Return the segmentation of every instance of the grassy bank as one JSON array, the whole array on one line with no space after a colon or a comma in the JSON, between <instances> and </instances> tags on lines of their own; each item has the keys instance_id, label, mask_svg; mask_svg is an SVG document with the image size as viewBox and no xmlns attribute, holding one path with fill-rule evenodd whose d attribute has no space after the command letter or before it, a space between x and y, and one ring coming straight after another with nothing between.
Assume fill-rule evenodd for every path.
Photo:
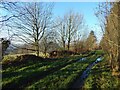
<instances>
[{"instance_id":1,"label":"grassy bank","mask_svg":"<svg viewBox=\"0 0 120 90\"><path fill-rule=\"evenodd\" d=\"M104 89L102 88L111 89L109 88L114 89L119 89L120 87L120 78L113 76L112 77L112 72L108 63L108 59L107 61L106 58L103 58L103 60L94 66L91 71L89 76L85 81L83 88L90 88L94 89L98 88L101 89L99 88Z\"/></svg>"}]
</instances>

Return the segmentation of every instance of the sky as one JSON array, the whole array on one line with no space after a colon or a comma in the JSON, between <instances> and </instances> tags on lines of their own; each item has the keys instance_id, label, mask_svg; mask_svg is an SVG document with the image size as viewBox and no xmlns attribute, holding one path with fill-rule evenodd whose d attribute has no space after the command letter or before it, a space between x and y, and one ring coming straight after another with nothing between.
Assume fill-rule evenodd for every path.
<instances>
[{"instance_id":1,"label":"sky","mask_svg":"<svg viewBox=\"0 0 120 90\"><path fill-rule=\"evenodd\" d=\"M68 2L56 2L54 8L53 12L55 15L56 16L60 15L60 16L64 15L67 11L72 10L76 12L79 12L83 14L85 19L87 22L87 23L92 24L97 22L97 19L94 15L94 9L97 7L98 3L92 2L78 2L74 3Z\"/></svg>"},{"instance_id":2,"label":"sky","mask_svg":"<svg viewBox=\"0 0 120 90\"><path fill-rule=\"evenodd\" d=\"M95 13L96 9L97 5L98 7L99 2L56 2L54 8L53 12L55 17L59 16L63 16L64 14L70 10L74 10L72 11L77 12L83 14L85 21L86 24L88 25L89 31L85 31L88 32L92 30L94 31L99 42L102 36L101 31L101 30L99 26L99 21L97 17L96 17L94 13Z\"/></svg>"},{"instance_id":3,"label":"sky","mask_svg":"<svg viewBox=\"0 0 120 90\"><path fill-rule=\"evenodd\" d=\"M99 41L100 41L102 34L101 36L101 31L99 25L98 24L98 20L96 16L94 15L96 7L98 6L99 2L55 2L55 5L53 11L53 17L61 16L61 17L70 10L74 10L72 11L77 12L83 14L85 21L86 24L88 25L89 31L85 31L88 32L92 30L94 31L96 36L98 40ZM4 36L8 36L4 34L6 33L1 33L0 36L0 38Z\"/></svg>"}]
</instances>

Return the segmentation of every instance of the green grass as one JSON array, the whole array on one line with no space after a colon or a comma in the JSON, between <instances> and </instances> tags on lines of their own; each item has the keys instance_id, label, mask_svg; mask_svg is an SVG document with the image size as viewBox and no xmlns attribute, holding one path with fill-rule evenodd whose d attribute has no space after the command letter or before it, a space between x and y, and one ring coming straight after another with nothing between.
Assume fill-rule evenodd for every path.
<instances>
[{"instance_id":1,"label":"green grass","mask_svg":"<svg viewBox=\"0 0 120 90\"><path fill-rule=\"evenodd\" d=\"M106 89L110 88L112 89L113 88L120 88L120 78L118 78L114 76L112 76L112 72L109 65L107 59L106 61L104 57L103 61L102 61L94 66L91 71L89 76L85 81L84 87L82 88L95 88L93 89L98 88L102 88L100 89L104 88L108 88Z\"/></svg>"},{"instance_id":2,"label":"green grass","mask_svg":"<svg viewBox=\"0 0 120 90\"><path fill-rule=\"evenodd\" d=\"M80 59L80 58L84 56L77 55L73 56L72 56L61 58L56 58L55 60L51 61L48 60L48 61L29 61L28 63L24 63L17 66L5 66L8 68L3 68L2 73L3 74L2 81L3 79L2 84L3 88L10 88L8 87L20 88L33 89L37 87L42 89L46 88L55 89L67 88L75 81L77 77L81 75L84 70L85 70L88 65L95 61L99 54L95 54L88 57L87 56L85 61L77 62L76 61Z\"/></svg>"},{"instance_id":3,"label":"green grass","mask_svg":"<svg viewBox=\"0 0 120 90\"><path fill-rule=\"evenodd\" d=\"M14 61L17 57L17 55L5 55L3 58L2 63L6 63L10 61Z\"/></svg>"},{"instance_id":4,"label":"green grass","mask_svg":"<svg viewBox=\"0 0 120 90\"><path fill-rule=\"evenodd\" d=\"M2 84L4 88L5 86L13 83L19 83L19 81L29 78L35 75L35 74L39 74L37 75L41 74L42 76L42 72L46 71L50 69L59 67L60 66L70 62L71 61L73 61L81 57L79 56L72 56L74 57L65 58L61 58L53 62L38 62L30 63L30 66L27 62L27 65L24 65L22 68L20 64L20 66L12 67L10 67L2 71L3 77L2 77L3 79Z\"/></svg>"},{"instance_id":5,"label":"green grass","mask_svg":"<svg viewBox=\"0 0 120 90\"><path fill-rule=\"evenodd\" d=\"M96 50L95 54L98 55L104 54L104 51L102 50Z\"/></svg>"},{"instance_id":6,"label":"green grass","mask_svg":"<svg viewBox=\"0 0 120 90\"><path fill-rule=\"evenodd\" d=\"M49 63L58 62L62 63L60 62L66 62L64 63L68 62L81 58L81 56L77 56L79 55L75 56L72 56L64 58L56 58L56 60L52 62L47 61L49 62L34 61L30 61L26 63L21 64L17 66L9 66L9 64L7 68L2 68L2 71L5 72L12 72L17 70L21 68L22 68L26 67L24 68L30 67L35 65L36 67L36 64L41 63L45 63L43 64Z\"/></svg>"},{"instance_id":7,"label":"green grass","mask_svg":"<svg viewBox=\"0 0 120 90\"><path fill-rule=\"evenodd\" d=\"M26 88L27 89L29 90L36 89L40 88L41 90L44 89L48 89L53 90L62 89L69 88L69 87L74 81L74 79L75 81L77 77L81 75L83 71L87 68L88 65L96 60L96 56L92 56L88 58L87 59L86 61L76 62L66 66L67 67L64 67L61 69L53 73L42 79L37 82L34 83Z\"/></svg>"}]
</instances>

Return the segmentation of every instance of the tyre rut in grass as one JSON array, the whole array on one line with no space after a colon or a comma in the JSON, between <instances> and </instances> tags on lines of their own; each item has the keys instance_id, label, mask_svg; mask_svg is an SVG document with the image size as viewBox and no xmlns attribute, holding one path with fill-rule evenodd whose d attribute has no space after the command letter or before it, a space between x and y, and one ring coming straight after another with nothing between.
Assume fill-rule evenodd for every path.
<instances>
[{"instance_id":1,"label":"tyre rut in grass","mask_svg":"<svg viewBox=\"0 0 120 90\"><path fill-rule=\"evenodd\" d=\"M67 89L68 89L74 80L81 75L84 70L86 70L87 66L89 66L89 64L95 61L93 58L97 57L95 56L93 56L84 61L78 62L73 63L68 65L65 67L64 67L61 69L49 75L42 79L41 79L38 81L34 83L33 83L29 86L24 89L30 90L33 90L34 88L44 90L48 89L52 90ZM91 59L92 58L92 61Z\"/></svg>"},{"instance_id":2,"label":"tyre rut in grass","mask_svg":"<svg viewBox=\"0 0 120 90\"><path fill-rule=\"evenodd\" d=\"M3 88L16 88L14 87L19 88L17 87L21 88L20 87L22 88L28 85L29 85L34 82L38 81L38 80L43 78L52 73L62 68L62 67L66 67L65 66L74 62L79 61L77 60L73 60L65 64L52 68L49 69L45 71L41 72L36 72L33 74L27 76L23 76L19 78L16 82L9 83L4 86ZM23 83L24 83L24 84L23 85Z\"/></svg>"},{"instance_id":3,"label":"tyre rut in grass","mask_svg":"<svg viewBox=\"0 0 120 90\"><path fill-rule=\"evenodd\" d=\"M36 81L45 77L51 73L52 73L62 68L63 67L65 67L67 65L77 61L78 60L74 60L72 61L71 61L65 64L52 68L49 69L45 71L41 72L36 72L33 74L29 76L25 76L24 78L24 76L19 78L19 79L15 84L14 82L6 84L3 88L3 89L6 88L19 88L17 87L22 88L30 84L31 83L36 82ZM23 85L23 83L24 83L24 84Z\"/></svg>"}]
</instances>

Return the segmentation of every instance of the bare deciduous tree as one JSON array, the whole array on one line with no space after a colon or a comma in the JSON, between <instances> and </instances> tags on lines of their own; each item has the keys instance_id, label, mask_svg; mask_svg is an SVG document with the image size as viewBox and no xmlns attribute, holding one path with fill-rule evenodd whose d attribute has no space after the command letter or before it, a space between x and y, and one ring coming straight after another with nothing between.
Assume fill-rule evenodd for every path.
<instances>
[{"instance_id":1,"label":"bare deciduous tree","mask_svg":"<svg viewBox=\"0 0 120 90\"><path fill-rule=\"evenodd\" d=\"M8 25L11 27L14 27L15 31L14 29L13 32L17 38L18 38L22 41L28 44L32 44L35 48L37 56L39 56L39 43L42 38L44 35L45 31L49 30L50 28L52 13L53 4L49 4L38 2L34 2L30 3L18 3L13 7L7 9L12 10L12 14L16 14L14 15L18 16L10 20L9 21L7 24ZM7 7L9 7L8 5Z\"/></svg>"},{"instance_id":2,"label":"bare deciduous tree","mask_svg":"<svg viewBox=\"0 0 120 90\"><path fill-rule=\"evenodd\" d=\"M55 47L56 48L55 44L56 42L56 37L54 32L52 30L51 32L47 33L49 32L46 32L40 43L41 48L40 46L41 51L45 54L46 57L47 53L47 52L51 52L51 50L50 49L54 50ZM53 49L52 46L53 45L54 48Z\"/></svg>"},{"instance_id":3,"label":"bare deciduous tree","mask_svg":"<svg viewBox=\"0 0 120 90\"><path fill-rule=\"evenodd\" d=\"M62 43L62 47L63 45L64 50L67 48L65 47L67 43L67 47L68 51L70 48L70 44L74 37L77 33L82 27L80 26L82 26L84 22L83 15L78 13L72 12L74 11L69 11L69 12L65 14L63 18L58 18L60 19L56 22L59 22L59 26L57 27L58 31L58 35L60 35L60 40Z\"/></svg>"},{"instance_id":4,"label":"bare deciduous tree","mask_svg":"<svg viewBox=\"0 0 120 90\"><path fill-rule=\"evenodd\" d=\"M64 18L58 17L55 21L55 26L56 24L55 30L56 28L55 32L57 36L56 39L60 45L60 47L61 45L64 51L66 48L67 34L65 27L65 23Z\"/></svg>"}]
</instances>

